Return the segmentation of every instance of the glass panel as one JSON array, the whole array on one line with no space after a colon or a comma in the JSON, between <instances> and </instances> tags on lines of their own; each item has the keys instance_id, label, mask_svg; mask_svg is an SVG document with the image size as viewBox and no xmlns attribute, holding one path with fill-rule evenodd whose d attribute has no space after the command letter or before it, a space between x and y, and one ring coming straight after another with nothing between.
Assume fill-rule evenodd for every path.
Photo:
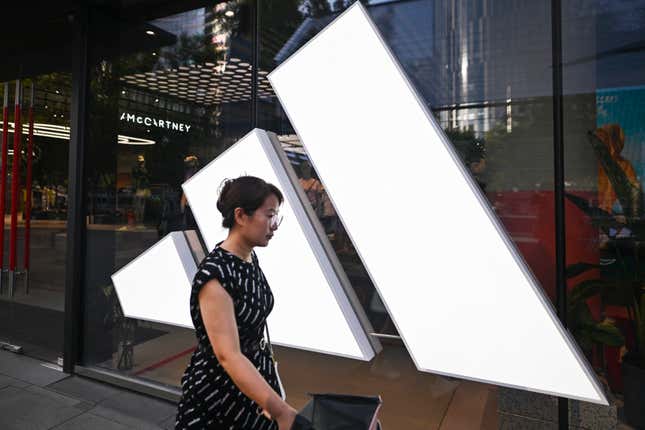
<instances>
[{"instance_id":1,"label":"glass panel","mask_svg":"<svg viewBox=\"0 0 645 430\"><path fill-rule=\"evenodd\" d=\"M68 153L70 134L69 118L71 93L70 58L64 47L56 46L55 54L49 55L34 52L35 47L20 46L22 41L6 40L6 46L14 46L14 51L3 55L6 61L0 68L0 74L7 80L26 76L30 78L21 80L22 90L19 115L16 111L16 81L8 81L8 87L0 84L0 95L8 88L6 168L0 174L4 182L2 225L4 232L0 257L2 264L0 295L0 345L20 347L23 353L39 359L61 364L63 343L67 225L67 207ZM21 124L20 155L14 155L14 142L16 123ZM56 33L66 31L66 24L50 23L43 26ZM61 70L56 73L42 73L51 70ZM15 228L12 235L12 214ZM19 174L13 175L14 166Z\"/></svg>"},{"instance_id":2,"label":"glass panel","mask_svg":"<svg viewBox=\"0 0 645 430\"><path fill-rule=\"evenodd\" d=\"M567 262L571 275L568 281L569 328L600 378L608 388L610 405L603 412L603 421L598 421L599 428L610 428L625 424L637 428L645 427L645 340L645 270L643 192L645 168L645 60L643 36L645 32L645 1L639 0L610 2L565 0L563 4L564 120L567 206ZM592 405L578 405L581 414Z\"/></svg>"},{"instance_id":3,"label":"glass panel","mask_svg":"<svg viewBox=\"0 0 645 430\"><path fill-rule=\"evenodd\" d=\"M238 1L210 2L204 7L122 28L106 25L106 17L97 17L96 28L108 27L108 42L119 47L117 54L103 53L92 66L88 163L87 249L85 283L85 320L83 362L97 366L176 387L196 344L193 330L124 317L111 279L112 275L172 231L196 230L196 225L180 185L250 130L251 68L248 6ZM155 286L148 286L151 295Z\"/></svg>"},{"instance_id":4,"label":"glass panel","mask_svg":"<svg viewBox=\"0 0 645 430\"><path fill-rule=\"evenodd\" d=\"M552 127L551 38L551 13L548 2L469 2L412 0L372 2L367 6L369 14L419 93L441 124L550 298L555 299L555 284ZM261 3L260 36L259 108L260 126L277 133L323 226L376 332L383 336L384 349L370 364L282 348L278 352L287 392L298 407L307 400L306 392L326 391L381 394L385 403L381 416L385 428L439 428L472 411L471 421L455 424L464 428L489 428L493 426L552 425L557 421L555 398L417 372L347 235L306 153L306 144L300 142L263 75L264 70L270 71L318 33L352 2L268 1ZM390 223L400 222L396 208L388 208ZM450 202L438 202L437 210L449 210ZM333 128L333 111L326 120ZM360 180L360 166L356 166L357 180ZM397 238L383 238L385 243Z\"/></svg>"}]
</instances>

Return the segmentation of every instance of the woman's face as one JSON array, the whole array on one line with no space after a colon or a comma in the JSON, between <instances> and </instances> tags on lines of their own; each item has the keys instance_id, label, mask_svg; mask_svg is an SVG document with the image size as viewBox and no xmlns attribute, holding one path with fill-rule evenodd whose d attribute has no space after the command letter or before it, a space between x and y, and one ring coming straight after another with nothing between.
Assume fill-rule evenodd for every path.
<instances>
[{"instance_id":1,"label":"woman's face","mask_svg":"<svg viewBox=\"0 0 645 430\"><path fill-rule=\"evenodd\" d=\"M279 200L275 195L271 194L265 200L262 206L257 209L251 216L243 215L243 222L241 232L247 241L255 246L263 247L267 246L279 224Z\"/></svg>"}]
</instances>

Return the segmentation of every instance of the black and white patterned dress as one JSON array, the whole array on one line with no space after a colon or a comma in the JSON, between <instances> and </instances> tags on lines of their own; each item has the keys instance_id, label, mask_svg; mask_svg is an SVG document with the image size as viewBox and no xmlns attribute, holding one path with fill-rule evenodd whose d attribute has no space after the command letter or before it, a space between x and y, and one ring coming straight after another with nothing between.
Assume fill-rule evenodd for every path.
<instances>
[{"instance_id":1,"label":"black and white patterned dress","mask_svg":"<svg viewBox=\"0 0 645 430\"><path fill-rule=\"evenodd\" d=\"M260 343L264 336L265 321L273 307L274 299L269 286L259 265L256 254L252 253L252 264L221 248L219 244L200 264L193 282L190 303L190 309L197 339L198 345L182 378L182 395L178 408L176 429L212 429L277 430L277 423L268 419L260 413L257 404L240 391L217 360L207 335L202 318L198 299L199 291L209 280L216 279L232 297L242 353L250 360L273 389L280 395L280 388L268 347Z\"/></svg>"}]
</instances>

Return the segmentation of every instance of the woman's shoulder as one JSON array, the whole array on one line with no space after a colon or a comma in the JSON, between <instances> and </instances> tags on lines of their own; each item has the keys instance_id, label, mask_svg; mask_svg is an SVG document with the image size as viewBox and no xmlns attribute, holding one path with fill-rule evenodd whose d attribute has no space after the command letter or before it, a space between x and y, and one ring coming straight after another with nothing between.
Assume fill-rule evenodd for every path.
<instances>
[{"instance_id":1,"label":"woman's shoulder","mask_svg":"<svg viewBox=\"0 0 645 430\"><path fill-rule=\"evenodd\" d=\"M233 277L233 265L231 260L217 248L215 248L202 260L197 269L197 272L195 276L195 283L200 285L211 279L217 279L223 284Z\"/></svg>"}]
</instances>

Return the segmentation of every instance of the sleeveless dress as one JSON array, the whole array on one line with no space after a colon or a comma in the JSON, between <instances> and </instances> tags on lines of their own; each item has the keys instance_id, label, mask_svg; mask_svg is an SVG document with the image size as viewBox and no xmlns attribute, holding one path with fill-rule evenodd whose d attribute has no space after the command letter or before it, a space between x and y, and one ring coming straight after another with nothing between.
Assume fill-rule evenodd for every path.
<instances>
[{"instance_id":1,"label":"sleeveless dress","mask_svg":"<svg viewBox=\"0 0 645 430\"><path fill-rule=\"evenodd\" d=\"M247 357L274 390L280 395L280 387L268 346L261 342L264 338L265 320L273 308L274 300L273 295L261 269L256 254L252 253L252 264L221 248L219 243L214 249L200 264L193 282L190 301L190 310L198 345L182 378L182 396L179 402L175 429L211 429L278 430L277 423L268 419L260 413L258 405L240 391L217 360L207 335L202 319L198 298L200 289L210 280L217 279L232 298L242 353Z\"/></svg>"}]
</instances>

